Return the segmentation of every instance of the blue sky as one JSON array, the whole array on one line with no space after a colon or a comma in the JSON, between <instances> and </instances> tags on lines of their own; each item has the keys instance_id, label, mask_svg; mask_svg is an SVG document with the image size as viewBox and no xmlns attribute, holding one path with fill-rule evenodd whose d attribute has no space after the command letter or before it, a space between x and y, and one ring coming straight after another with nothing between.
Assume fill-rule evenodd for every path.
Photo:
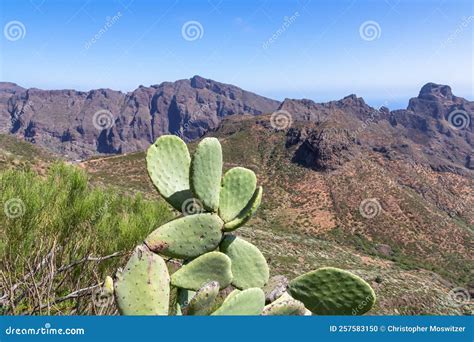
<instances>
[{"instance_id":1,"label":"blue sky","mask_svg":"<svg viewBox=\"0 0 474 342\"><path fill-rule=\"evenodd\" d=\"M451 85L456 95L473 99L473 42L474 14L472 1L406 0L366 0L286 1L204 0L200 1L150 0L1 0L1 80L14 82L25 87L52 89L72 88L82 90L105 87L129 92L141 84L148 85L190 77L196 74L219 81L234 84L248 90L280 100L284 98L308 98L318 101L337 99L354 92L375 107L385 103L392 109L406 106L409 97L416 96L421 86L429 81ZM197 28L197 36L182 31L188 21Z\"/></svg>"}]
</instances>

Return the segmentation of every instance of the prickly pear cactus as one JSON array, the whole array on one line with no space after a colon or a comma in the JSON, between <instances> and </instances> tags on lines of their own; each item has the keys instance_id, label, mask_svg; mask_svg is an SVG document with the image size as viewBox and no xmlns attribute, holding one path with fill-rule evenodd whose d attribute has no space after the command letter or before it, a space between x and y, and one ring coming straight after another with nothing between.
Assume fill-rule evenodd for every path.
<instances>
[{"instance_id":1,"label":"prickly pear cactus","mask_svg":"<svg viewBox=\"0 0 474 342\"><path fill-rule=\"evenodd\" d=\"M323 268L298 277L289 283L284 277L276 277L269 283L269 269L265 258L256 246L228 232L233 231L245 224L256 212L262 200L263 188L258 186L255 172L242 167L234 167L222 175L223 161L221 145L216 138L205 138L198 145L192 158L184 141L175 136L161 136L147 151L147 167L151 180L165 200L184 215L156 228L145 240L143 245L137 246L124 270L117 272L115 281L107 278L103 286L110 295L114 295L120 313L126 315L296 315L321 314L362 314L370 310L375 300L375 293L362 279L348 272L333 268ZM197 212L187 213L184 207L191 200L202 206ZM162 256L167 258L166 264Z\"/></svg>"},{"instance_id":2,"label":"prickly pear cactus","mask_svg":"<svg viewBox=\"0 0 474 342\"><path fill-rule=\"evenodd\" d=\"M199 144L192 159L191 170L191 181L192 190L195 196L200 199L202 204L206 210L213 212L217 212L219 205L220 190L222 174L222 150L219 141L215 138L204 138Z\"/></svg>"},{"instance_id":3,"label":"prickly pear cactus","mask_svg":"<svg viewBox=\"0 0 474 342\"><path fill-rule=\"evenodd\" d=\"M255 287L262 288L267 282L269 278L269 269L265 258L257 247L241 238L231 235L226 235L220 245L220 251L226 254L231 260L231 267L233 276L232 285L240 289L245 289Z\"/></svg>"},{"instance_id":4,"label":"prickly pear cactus","mask_svg":"<svg viewBox=\"0 0 474 342\"><path fill-rule=\"evenodd\" d=\"M375 294L369 284L359 277L349 272L339 269L330 267L326 267L307 273L296 278L290 282L288 290L292 297L303 302L306 307L315 314L324 315L360 315L370 310L375 302Z\"/></svg>"},{"instance_id":5,"label":"prickly pear cactus","mask_svg":"<svg viewBox=\"0 0 474 342\"><path fill-rule=\"evenodd\" d=\"M172 275L171 280L171 284L178 287L197 291L205 284L211 281L217 281L223 287L229 286L233 278L231 267L231 261L229 257L222 253L218 252L210 252L205 254L204 254L185 265Z\"/></svg>"},{"instance_id":6,"label":"prickly pear cactus","mask_svg":"<svg viewBox=\"0 0 474 342\"><path fill-rule=\"evenodd\" d=\"M255 190L254 194L246 206L232 221L225 223L223 230L227 232L232 231L242 226L254 215L261 203L263 192L263 187L259 187Z\"/></svg>"},{"instance_id":7,"label":"prickly pear cactus","mask_svg":"<svg viewBox=\"0 0 474 342\"><path fill-rule=\"evenodd\" d=\"M232 292L224 302L221 307L212 313L212 315L260 315L263 311L265 303L265 297L263 291L259 288L251 288L245 290L236 292Z\"/></svg>"},{"instance_id":8,"label":"prickly pear cactus","mask_svg":"<svg viewBox=\"0 0 474 342\"><path fill-rule=\"evenodd\" d=\"M222 186L220 196L219 214L223 221L227 223L235 219L238 215L247 205L251 199L255 191L256 185L256 177L253 171L242 167L234 167L225 173L222 182Z\"/></svg>"},{"instance_id":9,"label":"prickly pear cactus","mask_svg":"<svg viewBox=\"0 0 474 342\"><path fill-rule=\"evenodd\" d=\"M213 250L218 246L222 236L221 230L224 222L215 214L207 213L190 215L173 220L158 228L145 239L145 244L154 252L170 257L185 259L193 258Z\"/></svg>"},{"instance_id":10,"label":"prickly pear cactus","mask_svg":"<svg viewBox=\"0 0 474 342\"><path fill-rule=\"evenodd\" d=\"M191 159L187 146L179 137L171 135L167 135L159 137L154 144L149 147L146 159L149 176L159 192L176 210L181 210L183 204L187 199L192 198L192 194L190 190L189 174Z\"/></svg>"},{"instance_id":11,"label":"prickly pear cactus","mask_svg":"<svg viewBox=\"0 0 474 342\"><path fill-rule=\"evenodd\" d=\"M303 303L293 299L288 300L275 302L265 306L263 310L262 315L269 316L301 316L305 315L306 309Z\"/></svg>"},{"instance_id":12,"label":"prickly pear cactus","mask_svg":"<svg viewBox=\"0 0 474 342\"><path fill-rule=\"evenodd\" d=\"M211 281L203 286L191 299L188 304L185 311L186 315L197 315L204 316L209 315L213 312L214 303L219 293L219 283L216 281Z\"/></svg>"},{"instance_id":13,"label":"prickly pear cactus","mask_svg":"<svg viewBox=\"0 0 474 342\"><path fill-rule=\"evenodd\" d=\"M150 251L143 245L139 245L135 249L123 272L118 272L114 290L118 306L121 313L125 315L167 315L169 307L170 281L167 267L165 261L159 256Z\"/></svg>"}]
</instances>

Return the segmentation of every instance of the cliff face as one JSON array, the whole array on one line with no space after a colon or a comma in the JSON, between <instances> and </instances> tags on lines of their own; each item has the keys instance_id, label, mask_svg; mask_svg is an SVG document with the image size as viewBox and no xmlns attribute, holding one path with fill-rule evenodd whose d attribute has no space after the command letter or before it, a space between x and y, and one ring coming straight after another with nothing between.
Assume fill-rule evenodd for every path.
<instances>
[{"instance_id":1,"label":"cliff face","mask_svg":"<svg viewBox=\"0 0 474 342\"><path fill-rule=\"evenodd\" d=\"M364 150L372 150L380 153L386 158L408 158L414 162L429 165L433 170L461 172L474 167L472 156L474 145L472 114L474 110L474 102L453 95L450 86L428 83L421 90L418 97L410 99L407 109L391 111L384 107L377 110L367 105L361 98L351 95L341 100L322 104L318 104L308 100L285 100L278 109L289 112L296 123L287 133L287 146L297 146L294 158L295 162L320 170L334 170Z\"/></svg>"},{"instance_id":2,"label":"cliff face","mask_svg":"<svg viewBox=\"0 0 474 342\"><path fill-rule=\"evenodd\" d=\"M179 134L186 140L196 139L209 130L216 128L222 118L229 115L240 114L255 115L273 111L278 107L279 102L248 92L237 87L194 76L190 79L139 88L127 94L109 89L100 89L83 92L72 90L52 90L26 89L11 83L0 83L0 132L12 134L74 159L82 158L101 153L122 153L146 149L158 136L166 133Z\"/></svg>"}]
</instances>

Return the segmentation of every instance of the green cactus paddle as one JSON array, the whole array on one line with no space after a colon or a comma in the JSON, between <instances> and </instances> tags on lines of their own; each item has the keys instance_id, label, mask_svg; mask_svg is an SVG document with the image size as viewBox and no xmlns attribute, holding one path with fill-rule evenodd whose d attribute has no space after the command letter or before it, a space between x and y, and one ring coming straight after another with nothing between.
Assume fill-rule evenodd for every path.
<instances>
[{"instance_id":1,"label":"green cactus paddle","mask_svg":"<svg viewBox=\"0 0 474 342\"><path fill-rule=\"evenodd\" d=\"M145 244L153 251L166 256L184 259L193 258L215 249L218 245L222 237L221 229L223 222L217 215L209 213L190 215L173 220L153 231L145 240Z\"/></svg>"},{"instance_id":2,"label":"green cactus paddle","mask_svg":"<svg viewBox=\"0 0 474 342\"><path fill-rule=\"evenodd\" d=\"M231 221L236 218L239 213L245 208L255 192L256 184L256 177L253 171L240 167L234 167L225 173L222 183L222 187L220 192L219 215L226 223Z\"/></svg>"},{"instance_id":3,"label":"green cactus paddle","mask_svg":"<svg viewBox=\"0 0 474 342\"><path fill-rule=\"evenodd\" d=\"M255 287L263 287L267 282L269 278L269 269L265 258L256 246L242 239L232 235L226 235L220 245L220 251L226 254L232 260L232 271L233 277L232 284L239 289L245 289Z\"/></svg>"},{"instance_id":4,"label":"green cactus paddle","mask_svg":"<svg viewBox=\"0 0 474 342\"><path fill-rule=\"evenodd\" d=\"M166 135L158 138L154 144L149 147L146 157L148 173L153 183L156 187L161 195L177 210L182 211L183 203L187 200L193 198L190 189L189 175L191 158L187 147L183 140L176 136L170 135Z\"/></svg>"},{"instance_id":5,"label":"green cactus paddle","mask_svg":"<svg viewBox=\"0 0 474 342\"><path fill-rule=\"evenodd\" d=\"M237 292L232 292L224 302L219 309L212 313L212 315L259 315L262 313L265 303L265 298L264 294L262 290L258 288L252 288Z\"/></svg>"},{"instance_id":6,"label":"green cactus paddle","mask_svg":"<svg viewBox=\"0 0 474 342\"><path fill-rule=\"evenodd\" d=\"M263 189L260 185L255 191L252 197L245 207L232 221L228 222L224 225L223 231L227 232L232 231L244 225L255 213L260 205L263 193Z\"/></svg>"},{"instance_id":7,"label":"green cactus paddle","mask_svg":"<svg viewBox=\"0 0 474 342\"><path fill-rule=\"evenodd\" d=\"M212 311L217 297L219 293L219 283L215 281L211 281L203 286L200 290L197 291L190 301L185 311L186 315L199 315L201 316L210 315Z\"/></svg>"},{"instance_id":8,"label":"green cactus paddle","mask_svg":"<svg viewBox=\"0 0 474 342\"><path fill-rule=\"evenodd\" d=\"M171 276L171 284L178 287L198 291L203 285L216 280L223 288L231 284L233 276L231 270L231 261L229 257L222 253L218 252L209 252L198 257L182 267Z\"/></svg>"},{"instance_id":9,"label":"green cactus paddle","mask_svg":"<svg viewBox=\"0 0 474 342\"><path fill-rule=\"evenodd\" d=\"M222 174L222 150L219 141L215 138L205 138L198 145L192 158L191 169L191 188L196 197L200 199L205 209L212 212L217 212L219 205L219 198Z\"/></svg>"},{"instance_id":10,"label":"green cactus paddle","mask_svg":"<svg viewBox=\"0 0 474 342\"><path fill-rule=\"evenodd\" d=\"M349 272L339 269L330 267L326 267L313 271L309 272L296 278L290 282L288 290L292 297L304 303L306 307L315 314L322 315L361 315L370 310L375 302L375 294L369 284L359 277Z\"/></svg>"},{"instance_id":11,"label":"green cactus paddle","mask_svg":"<svg viewBox=\"0 0 474 342\"><path fill-rule=\"evenodd\" d=\"M121 314L126 315L167 315L169 308L170 281L167 267L163 259L159 256L149 251L147 247L143 245L139 245L135 249L123 272L117 273L117 278L114 284L114 290L116 297L117 305Z\"/></svg>"}]
</instances>

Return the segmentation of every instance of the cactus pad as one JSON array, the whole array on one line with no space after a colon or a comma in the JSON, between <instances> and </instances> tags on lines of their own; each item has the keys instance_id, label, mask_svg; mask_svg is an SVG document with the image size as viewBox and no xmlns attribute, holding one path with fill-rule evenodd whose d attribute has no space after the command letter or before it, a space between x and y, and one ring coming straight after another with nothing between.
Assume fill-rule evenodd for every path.
<instances>
[{"instance_id":1,"label":"cactus pad","mask_svg":"<svg viewBox=\"0 0 474 342\"><path fill-rule=\"evenodd\" d=\"M225 173L222 183L222 187L220 192L219 213L220 216L226 223L231 221L236 218L239 213L245 208L255 192L256 184L256 177L253 171L240 167L234 167Z\"/></svg>"},{"instance_id":2,"label":"cactus pad","mask_svg":"<svg viewBox=\"0 0 474 342\"><path fill-rule=\"evenodd\" d=\"M245 224L254 214L257 210L260 205L263 193L263 189L260 185L255 191L252 197L244 209L238 214L236 218L229 222L224 225L223 231L232 231Z\"/></svg>"},{"instance_id":3,"label":"cactus pad","mask_svg":"<svg viewBox=\"0 0 474 342\"><path fill-rule=\"evenodd\" d=\"M304 303L305 306L315 314L324 315L360 315L370 310L375 302L375 294L369 284L359 277L349 272L339 269L330 267L326 267L313 271L309 272L296 278L289 283L289 291L292 297Z\"/></svg>"},{"instance_id":4,"label":"cactus pad","mask_svg":"<svg viewBox=\"0 0 474 342\"><path fill-rule=\"evenodd\" d=\"M270 304L264 307L262 315L269 315L274 316L278 315L291 316L289 315L301 316L305 315L306 309L303 303L294 299L286 299L288 300L278 301Z\"/></svg>"},{"instance_id":5,"label":"cactus pad","mask_svg":"<svg viewBox=\"0 0 474 342\"><path fill-rule=\"evenodd\" d=\"M180 211L184 201L192 197L189 181L189 174L191 158L187 147L183 140L176 136L172 135L165 135L158 138L154 144L149 147L146 158L149 176L161 195L176 209Z\"/></svg>"},{"instance_id":6,"label":"cactus pad","mask_svg":"<svg viewBox=\"0 0 474 342\"><path fill-rule=\"evenodd\" d=\"M145 240L145 244L154 252L162 254L166 256L185 259L196 257L204 253L214 250L218 245L221 239L221 228L223 224L222 220L215 214L207 213L185 216L171 221L152 232Z\"/></svg>"},{"instance_id":7,"label":"cactus pad","mask_svg":"<svg viewBox=\"0 0 474 342\"><path fill-rule=\"evenodd\" d=\"M232 260L232 271L233 277L232 284L239 289L245 289L255 287L263 287L267 282L269 278L269 269L265 258L256 246L242 239L232 235L226 235L220 245L220 251L226 254Z\"/></svg>"},{"instance_id":8,"label":"cactus pad","mask_svg":"<svg viewBox=\"0 0 474 342\"><path fill-rule=\"evenodd\" d=\"M205 138L198 145L192 158L191 167L191 188L195 196L200 199L204 208L212 212L217 212L219 205L219 198L222 174L222 150L219 141L215 138Z\"/></svg>"},{"instance_id":9,"label":"cactus pad","mask_svg":"<svg viewBox=\"0 0 474 342\"><path fill-rule=\"evenodd\" d=\"M239 292L233 291L226 299L219 309L212 313L212 315L259 315L262 313L265 303L265 298L264 294L262 290L258 288L251 288Z\"/></svg>"},{"instance_id":10,"label":"cactus pad","mask_svg":"<svg viewBox=\"0 0 474 342\"><path fill-rule=\"evenodd\" d=\"M229 285L232 281L231 262L230 258L224 254L219 252L209 252L198 257L184 266L172 275L171 280L172 285L185 289L198 290L205 284L211 281L217 281L223 288Z\"/></svg>"},{"instance_id":11,"label":"cactus pad","mask_svg":"<svg viewBox=\"0 0 474 342\"><path fill-rule=\"evenodd\" d=\"M143 244L136 247L123 272L117 274L117 279L115 282L115 296L120 313L126 315L168 315L169 303L170 281L167 267L163 259L150 251Z\"/></svg>"},{"instance_id":12,"label":"cactus pad","mask_svg":"<svg viewBox=\"0 0 474 342\"><path fill-rule=\"evenodd\" d=\"M219 293L219 283L215 281L211 281L200 289L189 302L185 312L188 315L196 315L205 316L210 315L214 307L214 303Z\"/></svg>"}]
</instances>

